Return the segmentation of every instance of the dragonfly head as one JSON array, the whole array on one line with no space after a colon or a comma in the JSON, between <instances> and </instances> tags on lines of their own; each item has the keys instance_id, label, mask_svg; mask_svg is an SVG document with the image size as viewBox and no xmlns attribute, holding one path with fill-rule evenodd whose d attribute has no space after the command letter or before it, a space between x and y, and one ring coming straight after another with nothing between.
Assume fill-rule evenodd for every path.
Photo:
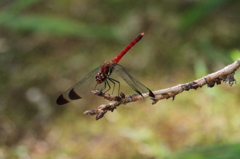
<instances>
[{"instance_id":1,"label":"dragonfly head","mask_svg":"<svg viewBox=\"0 0 240 159\"><path fill-rule=\"evenodd\" d=\"M107 79L107 75L104 73L97 73L95 77L96 80L98 84L102 83L103 82Z\"/></svg>"}]
</instances>

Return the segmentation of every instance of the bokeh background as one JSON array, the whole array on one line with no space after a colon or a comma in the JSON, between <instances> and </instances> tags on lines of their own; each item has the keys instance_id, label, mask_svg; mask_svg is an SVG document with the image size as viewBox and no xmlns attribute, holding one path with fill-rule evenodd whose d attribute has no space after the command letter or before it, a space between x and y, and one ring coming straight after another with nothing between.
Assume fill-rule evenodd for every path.
<instances>
[{"instance_id":1,"label":"bokeh background","mask_svg":"<svg viewBox=\"0 0 240 159\"><path fill-rule=\"evenodd\" d=\"M115 57L127 44L141 33L145 31L145 36L120 62L128 71L153 91L192 81L224 67L240 57L240 0L235 0L121 0L0 0L0 132L0 158L39 159L53 158L58 159L99 158L150 158L189 158L193 159L218 158L238 158L240 154L240 87L238 83L231 87L225 83L212 88L204 88L179 94L173 103L171 99L159 101L156 105L151 105L151 100L145 99L122 106L112 113L108 112L101 120L96 121L94 117L81 114L88 109L93 109L100 105L109 102L93 95L66 105L58 106L55 102L57 97L68 88L77 82L89 72L102 63ZM126 84L122 83L121 88L128 95L135 93ZM240 74L237 70L235 77L240 82Z\"/></svg>"}]
</instances>

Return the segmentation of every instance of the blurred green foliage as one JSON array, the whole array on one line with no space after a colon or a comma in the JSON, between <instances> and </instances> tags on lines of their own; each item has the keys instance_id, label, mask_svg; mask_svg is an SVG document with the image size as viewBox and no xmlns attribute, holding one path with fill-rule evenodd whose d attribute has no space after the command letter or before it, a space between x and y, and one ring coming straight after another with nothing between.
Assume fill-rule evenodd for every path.
<instances>
[{"instance_id":1,"label":"blurred green foliage","mask_svg":"<svg viewBox=\"0 0 240 159\"><path fill-rule=\"evenodd\" d=\"M207 16L213 12L220 7L221 7L225 5L231 1L227 0L213 0L209 1L205 0L206 1L198 1L200 2L196 5L195 5L189 9L184 12L181 18L181 26L183 30L185 30L192 26L197 24L197 22L201 21L201 19Z\"/></svg>"},{"instance_id":2,"label":"blurred green foliage","mask_svg":"<svg viewBox=\"0 0 240 159\"><path fill-rule=\"evenodd\" d=\"M230 145L225 145L211 146L195 148L191 150L184 152L179 153L175 158L180 159L217 159L224 159L222 158L231 159L237 159L240 154L240 144L228 144Z\"/></svg>"},{"instance_id":3,"label":"blurred green foliage","mask_svg":"<svg viewBox=\"0 0 240 159\"><path fill-rule=\"evenodd\" d=\"M86 74L106 60L110 60L114 57L134 38L142 32L146 35L120 62L127 70L143 83L153 90L164 88L191 81L221 68L240 57L240 16L239 12L240 0L184 0L178 1L154 0L146 1L122 0L107 1L77 0L2 0L0 4L0 128L0 158L32 158L36 159L55 158L189 158L197 159L208 158L239 158L239 128L240 124L239 109L239 86L235 85L231 88L225 84L212 88L205 88L180 94L173 103L169 100L162 101L151 107L151 101L146 99L121 107L112 113L108 113L104 118L96 122L93 117L81 115L84 110L95 108L106 101L93 96L64 106L56 106L55 101L57 96L79 80ZM133 94L123 82L120 89ZM235 79L240 80L240 74L236 72Z\"/></svg>"}]
</instances>

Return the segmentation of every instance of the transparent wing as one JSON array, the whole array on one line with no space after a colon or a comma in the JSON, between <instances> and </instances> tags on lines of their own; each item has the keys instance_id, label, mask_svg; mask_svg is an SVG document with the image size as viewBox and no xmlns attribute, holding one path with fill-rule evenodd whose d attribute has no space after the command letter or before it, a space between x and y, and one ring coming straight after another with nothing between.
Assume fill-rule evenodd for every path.
<instances>
[{"instance_id":1,"label":"transparent wing","mask_svg":"<svg viewBox=\"0 0 240 159\"><path fill-rule=\"evenodd\" d=\"M73 100L80 99L85 92L86 94L86 90L89 89L90 85L94 83L96 74L97 74L101 66L100 66L93 70L88 74L81 80L73 86L59 96L56 102L58 105L62 105L67 103Z\"/></svg>"},{"instance_id":2,"label":"transparent wing","mask_svg":"<svg viewBox=\"0 0 240 159\"><path fill-rule=\"evenodd\" d=\"M114 72L116 72L130 87L136 92L141 95L146 92L150 92L152 91L136 79L126 71L124 67L118 64L113 67Z\"/></svg>"}]
</instances>

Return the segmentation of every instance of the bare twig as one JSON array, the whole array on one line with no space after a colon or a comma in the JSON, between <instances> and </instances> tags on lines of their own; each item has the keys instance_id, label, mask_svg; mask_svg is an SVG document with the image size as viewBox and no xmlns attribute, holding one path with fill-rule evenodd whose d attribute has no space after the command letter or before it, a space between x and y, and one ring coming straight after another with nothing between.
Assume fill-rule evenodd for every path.
<instances>
[{"instance_id":1,"label":"bare twig","mask_svg":"<svg viewBox=\"0 0 240 159\"><path fill-rule=\"evenodd\" d=\"M116 101L108 104L102 105L101 105L95 110L88 110L83 113L86 115L96 115L96 120L102 118L107 111L111 111L113 112L116 107L122 104L125 104L130 102L134 102L144 97L144 96L146 97L148 96L147 93L143 94L143 96L139 95L133 95L126 97L125 96L121 91L120 96L114 96L103 92L98 90L94 90L96 91L91 91L95 94L99 96L101 96L110 101Z\"/></svg>"},{"instance_id":2,"label":"bare twig","mask_svg":"<svg viewBox=\"0 0 240 159\"><path fill-rule=\"evenodd\" d=\"M153 100L152 104L156 104L159 100L164 99L172 98L174 100L175 96L180 93L184 91L188 91L191 89L196 89L203 86L207 84L208 87L214 87L215 84L219 85L222 81L226 83L231 86L235 83L236 83L236 81L234 77L235 72L240 66L240 58L233 63L216 72L207 75L201 78L191 82L183 84L176 85L176 86L160 90L154 91L153 92L153 93L156 97L152 97L151 94L149 98ZM122 93L121 92L119 96L115 96L96 90L92 92L99 96L101 96L110 101L114 101L114 102L107 104L101 105L95 110L88 110L84 112L84 114L89 115L96 115L96 120L102 118L107 111L114 111L114 109L118 106L122 104L126 104L130 102L134 102L145 97L149 97L149 93L145 93L141 95L132 95L127 97Z\"/></svg>"}]
</instances>

